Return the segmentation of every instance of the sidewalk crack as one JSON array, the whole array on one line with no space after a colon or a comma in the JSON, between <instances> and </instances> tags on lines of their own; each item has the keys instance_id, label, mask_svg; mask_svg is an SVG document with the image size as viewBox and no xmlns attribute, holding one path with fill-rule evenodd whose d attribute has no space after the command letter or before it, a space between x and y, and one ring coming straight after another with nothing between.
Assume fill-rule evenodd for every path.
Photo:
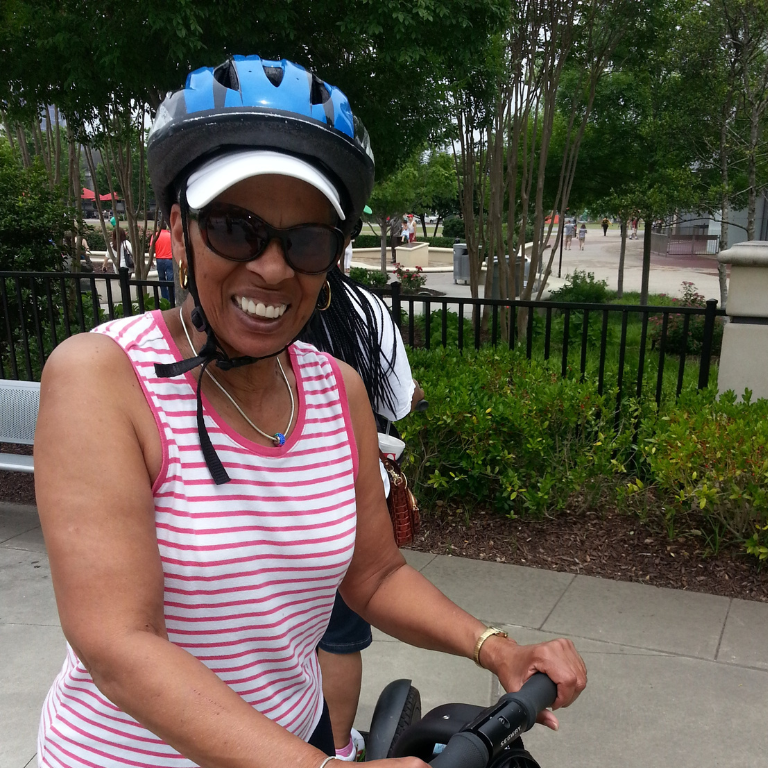
<instances>
[{"instance_id":1,"label":"sidewalk crack","mask_svg":"<svg viewBox=\"0 0 768 768\"><path fill-rule=\"evenodd\" d=\"M538 628L540 630L542 630L544 626L551 616L557 607L576 579L577 575L573 574L572 578L567 586L548 613L544 620Z\"/></svg>"},{"instance_id":2,"label":"sidewalk crack","mask_svg":"<svg viewBox=\"0 0 768 768\"><path fill-rule=\"evenodd\" d=\"M730 597L728 606L721 630L715 652L714 657L714 661L717 661L719 654L726 626L730 613L731 608L733 603L733 598Z\"/></svg>"}]
</instances>

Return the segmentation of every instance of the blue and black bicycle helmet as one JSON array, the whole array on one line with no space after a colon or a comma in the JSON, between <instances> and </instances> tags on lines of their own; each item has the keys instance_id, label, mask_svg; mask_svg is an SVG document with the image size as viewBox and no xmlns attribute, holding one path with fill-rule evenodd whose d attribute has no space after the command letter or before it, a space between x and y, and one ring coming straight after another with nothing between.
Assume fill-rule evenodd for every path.
<instances>
[{"instance_id":1,"label":"blue and black bicycle helmet","mask_svg":"<svg viewBox=\"0 0 768 768\"><path fill-rule=\"evenodd\" d=\"M148 163L154 189L167 221L172 204L177 201L179 183L210 156L229 150L261 148L296 155L320 169L338 189L346 219L338 225L347 234L358 220L373 189L374 161L367 132L359 119L355 117L346 97L341 91L300 66L286 60L268 61L256 55L244 56L236 55L217 67L204 67L189 73L184 88L169 95L160 105L148 140Z\"/></svg>"},{"instance_id":2,"label":"blue and black bicycle helmet","mask_svg":"<svg viewBox=\"0 0 768 768\"><path fill-rule=\"evenodd\" d=\"M300 66L285 60L269 61L253 56L235 56L219 66L202 68L189 74L184 88L165 97L159 108L148 139L148 166L155 193L167 222L174 203L179 202L188 264L188 290L195 303L191 319L197 330L206 334L206 342L196 357L171 364L156 364L156 374L161 377L174 377L202 365L197 388L197 421L202 453L216 485L230 480L213 447L205 427L200 386L207 366L213 363L224 370L256 362L257 358L247 356L231 358L219 343L201 305L195 279L194 256L188 233L189 207L185 194L189 177L199 166L216 156L248 149L261 149L293 155L316 167L336 188L345 219L337 225L347 235L359 219L373 188L374 162L367 131L353 113L345 94Z\"/></svg>"}]
</instances>

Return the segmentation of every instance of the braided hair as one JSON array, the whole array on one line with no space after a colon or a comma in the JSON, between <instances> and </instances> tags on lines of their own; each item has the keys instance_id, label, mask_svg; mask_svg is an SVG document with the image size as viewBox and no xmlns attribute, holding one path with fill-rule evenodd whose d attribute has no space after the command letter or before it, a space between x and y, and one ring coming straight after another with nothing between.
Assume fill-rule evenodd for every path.
<instances>
[{"instance_id":1,"label":"braided hair","mask_svg":"<svg viewBox=\"0 0 768 768\"><path fill-rule=\"evenodd\" d=\"M384 406L394 412L396 403L395 395L388 374L395 368L396 346L391 350L382 351L380 344L381 335L379 326L381 322L392 324L394 333L399 333L391 316L383 302L381 317L371 302L370 293L360 285L343 274L339 267L334 267L327 275L332 297L329 308L324 311L316 311L300 335L300 339L341 360L356 370L361 377L373 408Z\"/></svg>"}]
</instances>

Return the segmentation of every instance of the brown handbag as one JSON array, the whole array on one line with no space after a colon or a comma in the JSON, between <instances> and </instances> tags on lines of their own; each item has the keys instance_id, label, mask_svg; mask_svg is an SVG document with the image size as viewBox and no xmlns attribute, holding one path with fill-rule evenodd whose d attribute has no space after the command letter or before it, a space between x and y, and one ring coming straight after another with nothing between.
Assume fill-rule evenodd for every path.
<instances>
[{"instance_id":1,"label":"brown handbag","mask_svg":"<svg viewBox=\"0 0 768 768\"><path fill-rule=\"evenodd\" d=\"M397 462L380 451L380 458L389 476L390 482L390 492L387 502L394 533L395 540L398 547L411 543L420 528L420 512L416 498L408 486L407 479Z\"/></svg>"}]
</instances>

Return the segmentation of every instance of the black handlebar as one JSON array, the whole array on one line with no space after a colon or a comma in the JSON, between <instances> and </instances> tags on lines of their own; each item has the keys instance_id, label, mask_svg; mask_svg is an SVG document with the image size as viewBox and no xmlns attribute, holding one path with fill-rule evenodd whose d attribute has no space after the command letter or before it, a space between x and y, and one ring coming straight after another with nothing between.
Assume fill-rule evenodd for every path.
<instances>
[{"instance_id":1,"label":"black handlebar","mask_svg":"<svg viewBox=\"0 0 768 768\"><path fill-rule=\"evenodd\" d=\"M533 727L540 712L552 705L557 697L557 687L547 675L542 673L535 673L518 692L505 694L503 700L517 702L525 710L528 717L526 731Z\"/></svg>"},{"instance_id":2,"label":"black handlebar","mask_svg":"<svg viewBox=\"0 0 768 768\"><path fill-rule=\"evenodd\" d=\"M487 748L481 738L473 733L463 731L454 735L450 740L444 751L436 756L429 764L441 768L478 768L487 766L489 753Z\"/></svg>"},{"instance_id":3,"label":"black handlebar","mask_svg":"<svg viewBox=\"0 0 768 768\"><path fill-rule=\"evenodd\" d=\"M557 695L556 685L544 673L535 673L518 692L505 694L497 704L484 710L463 729L450 738L443 752L433 759L430 764L442 768L484 768L508 745L533 726L539 713L553 704Z\"/></svg>"}]
</instances>

